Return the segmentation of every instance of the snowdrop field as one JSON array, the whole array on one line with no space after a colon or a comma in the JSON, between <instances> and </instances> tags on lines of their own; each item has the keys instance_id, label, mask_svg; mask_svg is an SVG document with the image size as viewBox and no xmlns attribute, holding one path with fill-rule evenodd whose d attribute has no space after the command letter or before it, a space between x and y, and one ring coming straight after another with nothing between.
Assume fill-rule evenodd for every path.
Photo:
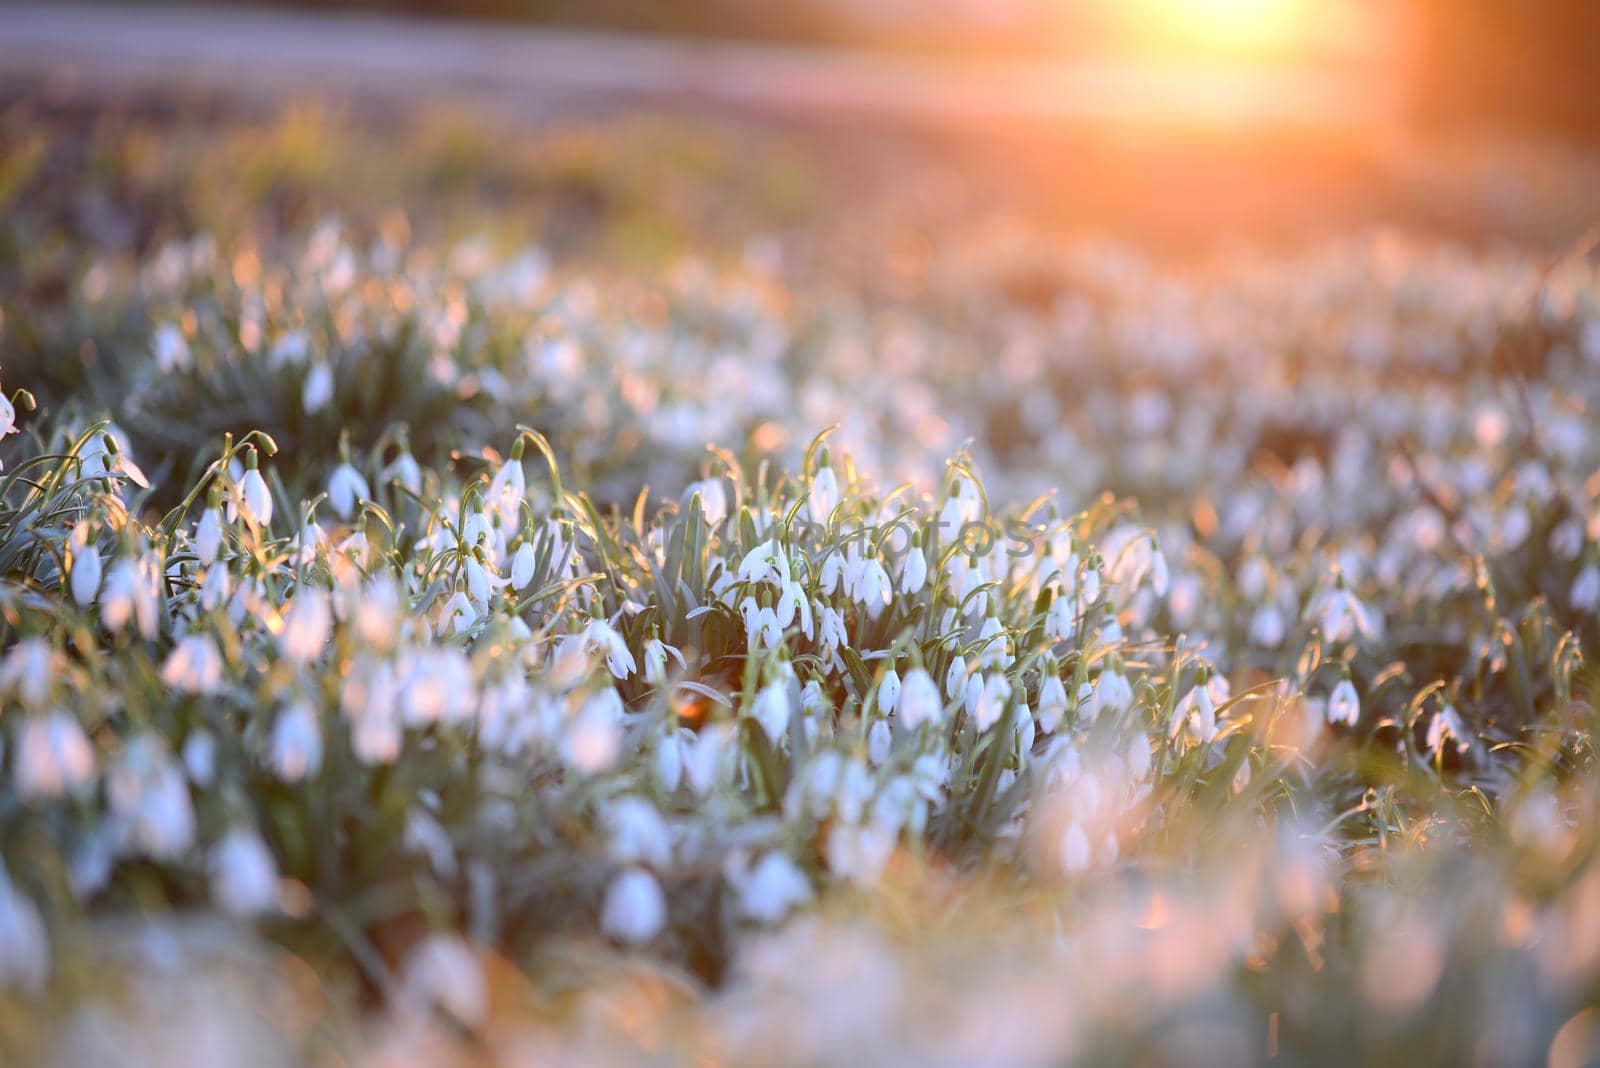
<instances>
[{"instance_id":1,"label":"snowdrop field","mask_svg":"<svg viewBox=\"0 0 1600 1068\"><path fill-rule=\"evenodd\" d=\"M0 116L0 1060L19 1065L892 1065L1590 1063L1600 1034L1600 673L1600 263L1595 242L1464 241L1391 226L1181 257L894 191L844 208L773 140L724 143L671 126L597 123L563 140L499 140L441 120L374 135L336 112L171 117L16 105Z\"/></svg>"}]
</instances>

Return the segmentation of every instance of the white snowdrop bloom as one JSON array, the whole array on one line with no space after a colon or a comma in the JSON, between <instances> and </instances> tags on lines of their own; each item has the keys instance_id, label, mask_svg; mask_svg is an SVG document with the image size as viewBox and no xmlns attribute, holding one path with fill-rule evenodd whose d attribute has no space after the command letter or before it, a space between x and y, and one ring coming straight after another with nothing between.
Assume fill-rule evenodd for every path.
<instances>
[{"instance_id":1,"label":"white snowdrop bloom","mask_svg":"<svg viewBox=\"0 0 1600 1068\"><path fill-rule=\"evenodd\" d=\"M718 784L730 746L732 729L728 723L708 724L692 736L693 740L685 748L684 774L691 791L699 796L706 796Z\"/></svg>"},{"instance_id":2,"label":"white snowdrop bloom","mask_svg":"<svg viewBox=\"0 0 1600 1068\"><path fill-rule=\"evenodd\" d=\"M188 370L192 365L192 353L182 330L176 324L163 323L156 329L152 344L152 348L157 368L163 373Z\"/></svg>"},{"instance_id":3,"label":"white snowdrop bloom","mask_svg":"<svg viewBox=\"0 0 1600 1068\"><path fill-rule=\"evenodd\" d=\"M892 744L892 733L887 719L879 719L874 721L868 731L867 740L868 758L873 767L881 767L888 759Z\"/></svg>"},{"instance_id":4,"label":"white snowdrop bloom","mask_svg":"<svg viewBox=\"0 0 1600 1068\"><path fill-rule=\"evenodd\" d=\"M525 540L517 549L513 556L510 574L510 580L513 590L519 592L525 589L533 579L537 563L536 553L531 543Z\"/></svg>"},{"instance_id":5,"label":"white snowdrop bloom","mask_svg":"<svg viewBox=\"0 0 1600 1068\"><path fill-rule=\"evenodd\" d=\"M1591 562L1581 569L1573 583L1569 595L1569 602L1573 610L1593 614L1600 611L1600 567Z\"/></svg>"},{"instance_id":6,"label":"white snowdrop bloom","mask_svg":"<svg viewBox=\"0 0 1600 1068\"><path fill-rule=\"evenodd\" d=\"M213 638L206 634L190 634L181 639L167 657L161 672L162 681L170 688L193 694L213 694L221 690L224 666L222 655Z\"/></svg>"},{"instance_id":7,"label":"white snowdrop bloom","mask_svg":"<svg viewBox=\"0 0 1600 1068\"><path fill-rule=\"evenodd\" d=\"M195 816L185 778L157 736L145 734L130 742L108 772L107 794L112 814L118 822L126 849L160 860L174 860L192 845L195 829Z\"/></svg>"},{"instance_id":8,"label":"white snowdrop bloom","mask_svg":"<svg viewBox=\"0 0 1600 1068\"><path fill-rule=\"evenodd\" d=\"M785 585L774 610L779 627L785 630L798 618L800 632L809 640L814 637L814 627L811 603L800 583L791 582Z\"/></svg>"},{"instance_id":9,"label":"white snowdrop bloom","mask_svg":"<svg viewBox=\"0 0 1600 1068\"><path fill-rule=\"evenodd\" d=\"M630 868L620 873L607 888L601 911L601 928L607 935L626 944L639 945L652 940L665 925L667 908L665 897L658 882L650 872L639 868Z\"/></svg>"},{"instance_id":10,"label":"white snowdrop bloom","mask_svg":"<svg viewBox=\"0 0 1600 1068\"><path fill-rule=\"evenodd\" d=\"M837 592L843 576L845 560L843 555L837 551L833 551L825 558L821 567L818 580L820 592L826 596L832 596Z\"/></svg>"},{"instance_id":11,"label":"white snowdrop bloom","mask_svg":"<svg viewBox=\"0 0 1600 1068\"><path fill-rule=\"evenodd\" d=\"M450 634L463 634L471 630L478 620L479 614L466 592L458 590L445 603L442 610L442 624L448 628Z\"/></svg>"},{"instance_id":12,"label":"white snowdrop bloom","mask_svg":"<svg viewBox=\"0 0 1600 1068\"><path fill-rule=\"evenodd\" d=\"M1130 740L1125 761L1130 778L1136 782L1143 781L1148 775L1152 766L1152 753L1149 739L1142 734L1137 734Z\"/></svg>"},{"instance_id":13,"label":"white snowdrop bloom","mask_svg":"<svg viewBox=\"0 0 1600 1068\"><path fill-rule=\"evenodd\" d=\"M810 901L812 897L812 888L804 873L784 853L772 851L747 870L735 870L729 878L737 893L738 909L741 915L762 924L772 925L783 919L793 909Z\"/></svg>"},{"instance_id":14,"label":"white snowdrop bloom","mask_svg":"<svg viewBox=\"0 0 1600 1068\"><path fill-rule=\"evenodd\" d=\"M275 911L278 899L278 872L275 859L261 837L252 830L236 828L227 833L210 852L211 898L225 911L236 916L250 916Z\"/></svg>"},{"instance_id":15,"label":"white snowdrop bloom","mask_svg":"<svg viewBox=\"0 0 1600 1068\"><path fill-rule=\"evenodd\" d=\"M980 630L979 638L981 643L979 658L980 667L984 669L1009 667L1012 662L1010 651L1010 638L996 616L988 615Z\"/></svg>"},{"instance_id":16,"label":"white snowdrop bloom","mask_svg":"<svg viewBox=\"0 0 1600 1068\"><path fill-rule=\"evenodd\" d=\"M739 581L754 584L766 582L781 588L790 581L790 572L787 558L775 540L768 540L747 553L739 565L737 575Z\"/></svg>"},{"instance_id":17,"label":"white snowdrop bloom","mask_svg":"<svg viewBox=\"0 0 1600 1068\"><path fill-rule=\"evenodd\" d=\"M1159 597L1167 597L1171 584L1168 563L1163 552L1152 541L1150 560L1150 569L1149 573L1151 590Z\"/></svg>"},{"instance_id":18,"label":"white snowdrop bloom","mask_svg":"<svg viewBox=\"0 0 1600 1068\"><path fill-rule=\"evenodd\" d=\"M1063 872L1070 876L1079 874L1088 869L1091 861L1091 852L1088 837L1083 827L1077 822L1070 822L1062 833L1059 845L1059 856Z\"/></svg>"},{"instance_id":19,"label":"white snowdrop bloom","mask_svg":"<svg viewBox=\"0 0 1600 1068\"><path fill-rule=\"evenodd\" d=\"M766 684L758 694L754 702L751 714L761 726L772 744L777 746L787 727L792 711L787 682L782 678L777 678Z\"/></svg>"},{"instance_id":20,"label":"white snowdrop bloom","mask_svg":"<svg viewBox=\"0 0 1600 1068\"><path fill-rule=\"evenodd\" d=\"M202 789L209 788L214 781L216 766L216 739L208 730L198 729L191 732L185 740L180 753L181 759L190 781Z\"/></svg>"},{"instance_id":21,"label":"white snowdrop bloom","mask_svg":"<svg viewBox=\"0 0 1600 1068\"><path fill-rule=\"evenodd\" d=\"M993 672L983 679L977 702L969 711L980 733L986 732L999 721L1012 694L1012 686L1001 672ZM979 676L974 676L975 682Z\"/></svg>"},{"instance_id":22,"label":"white snowdrop bloom","mask_svg":"<svg viewBox=\"0 0 1600 1068\"><path fill-rule=\"evenodd\" d=\"M1438 710L1430 722L1425 741L1425 749L1432 753L1439 753L1447 740L1454 740L1457 751L1464 751L1470 747L1470 740L1459 714L1453 705L1447 701L1441 701Z\"/></svg>"},{"instance_id":23,"label":"white snowdrop bloom","mask_svg":"<svg viewBox=\"0 0 1600 1068\"><path fill-rule=\"evenodd\" d=\"M624 864L639 864L661 869L670 864L672 844L669 830L658 809L649 801L636 797L621 797L607 805L603 816L608 836L607 852L612 859Z\"/></svg>"},{"instance_id":24,"label":"white snowdrop bloom","mask_svg":"<svg viewBox=\"0 0 1600 1068\"><path fill-rule=\"evenodd\" d=\"M927 576L927 563L925 555L920 545L914 543L908 553L901 572L900 588L902 595L911 596L919 592L925 584Z\"/></svg>"},{"instance_id":25,"label":"white snowdrop bloom","mask_svg":"<svg viewBox=\"0 0 1600 1068\"><path fill-rule=\"evenodd\" d=\"M782 640L783 629L775 610L770 607L758 607L753 598L747 597L741 604L741 610L745 619L747 644L752 652L775 648Z\"/></svg>"},{"instance_id":26,"label":"white snowdrop bloom","mask_svg":"<svg viewBox=\"0 0 1600 1068\"><path fill-rule=\"evenodd\" d=\"M231 575L225 566L214 565L207 569L199 591L199 604L204 611L215 611L227 603L232 590Z\"/></svg>"},{"instance_id":27,"label":"white snowdrop bloom","mask_svg":"<svg viewBox=\"0 0 1600 1068\"><path fill-rule=\"evenodd\" d=\"M358 760L367 765L393 763L399 756L403 739L402 725L390 706L372 703L350 717L350 727L352 748Z\"/></svg>"},{"instance_id":28,"label":"white snowdrop bloom","mask_svg":"<svg viewBox=\"0 0 1600 1068\"><path fill-rule=\"evenodd\" d=\"M297 589L285 615L279 641L283 654L290 662L301 665L309 663L320 655L330 639L333 620L329 596L320 586L307 585Z\"/></svg>"},{"instance_id":29,"label":"white snowdrop bloom","mask_svg":"<svg viewBox=\"0 0 1600 1068\"><path fill-rule=\"evenodd\" d=\"M85 542L72 547L70 570L70 589L74 602L80 606L89 606L98 594L102 578L102 561L96 545Z\"/></svg>"},{"instance_id":30,"label":"white snowdrop bloom","mask_svg":"<svg viewBox=\"0 0 1600 1068\"><path fill-rule=\"evenodd\" d=\"M309 700L301 699L291 704L279 713L270 736L268 763L280 780L292 783L315 777L321 768L323 753L323 743L320 720L316 709Z\"/></svg>"},{"instance_id":31,"label":"white snowdrop bloom","mask_svg":"<svg viewBox=\"0 0 1600 1068\"><path fill-rule=\"evenodd\" d=\"M685 759L685 741L678 728L669 727L665 733L659 740L654 751L654 769L657 780L665 792L669 794L676 792L682 783Z\"/></svg>"},{"instance_id":32,"label":"white snowdrop bloom","mask_svg":"<svg viewBox=\"0 0 1600 1068\"><path fill-rule=\"evenodd\" d=\"M953 699L965 693L967 685L967 666L963 656L958 654L952 660L947 670L945 678L945 693L948 698Z\"/></svg>"},{"instance_id":33,"label":"white snowdrop bloom","mask_svg":"<svg viewBox=\"0 0 1600 1068\"><path fill-rule=\"evenodd\" d=\"M813 523L822 526L827 524L840 499L839 487L833 469L824 461L812 478L807 505L809 517Z\"/></svg>"},{"instance_id":34,"label":"white snowdrop bloom","mask_svg":"<svg viewBox=\"0 0 1600 1068\"><path fill-rule=\"evenodd\" d=\"M368 482L358 469L348 462L343 462L336 467L329 478L327 486L328 502L340 519L348 521L361 502L370 499L371 493Z\"/></svg>"},{"instance_id":35,"label":"white snowdrop bloom","mask_svg":"<svg viewBox=\"0 0 1600 1068\"><path fill-rule=\"evenodd\" d=\"M824 606L819 615L819 641L825 657L830 657L841 647L848 646L849 642L844 616L832 606Z\"/></svg>"},{"instance_id":36,"label":"white snowdrop bloom","mask_svg":"<svg viewBox=\"0 0 1600 1068\"><path fill-rule=\"evenodd\" d=\"M526 496L526 475L520 458L515 456L503 463L492 478L486 496L486 511L499 516L504 523L510 525L518 523L522 504Z\"/></svg>"},{"instance_id":37,"label":"white snowdrop bloom","mask_svg":"<svg viewBox=\"0 0 1600 1068\"><path fill-rule=\"evenodd\" d=\"M50 976L51 960L48 934L37 906L10 879L4 867L0 865L0 988L16 989L34 997L43 993Z\"/></svg>"},{"instance_id":38,"label":"white snowdrop bloom","mask_svg":"<svg viewBox=\"0 0 1600 1068\"><path fill-rule=\"evenodd\" d=\"M12 759L13 784L18 796L26 802L53 799L69 794L83 794L93 785L96 763L93 745L75 716L60 710L45 714L26 716L18 735Z\"/></svg>"},{"instance_id":39,"label":"white snowdrop bloom","mask_svg":"<svg viewBox=\"0 0 1600 1068\"><path fill-rule=\"evenodd\" d=\"M1039 725L1047 734L1056 730L1069 706L1064 684L1059 676L1052 671L1044 680L1041 686L1038 703Z\"/></svg>"},{"instance_id":40,"label":"white snowdrop bloom","mask_svg":"<svg viewBox=\"0 0 1600 1068\"><path fill-rule=\"evenodd\" d=\"M273 501L269 487L258 469L251 466L239 479L228 505L228 518L231 522L237 514L243 514L247 520L261 528L269 528L273 510Z\"/></svg>"},{"instance_id":41,"label":"white snowdrop bloom","mask_svg":"<svg viewBox=\"0 0 1600 1068\"><path fill-rule=\"evenodd\" d=\"M932 676L924 668L916 667L906 673L906 680L901 686L898 705L899 721L906 726L907 731L913 731L924 723L937 723L944 710L944 703L939 697L939 687L934 685Z\"/></svg>"},{"instance_id":42,"label":"white snowdrop bloom","mask_svg":"<svg viewBox=\"0 0 1600 1068\"><path fill-rule=\"evenodd\" d=\"M980 674L975 672L966 679L963 695L963 709L969 717L974 717L983 698L984 686L984 677Z\"/></svg>"},{"instance_id":43,"label":"white snowdrop bloom","mask_svg":"<svg viewBox=\"0 0 1600 1068\"><path fill-rule=\"evenodd\" d=\"M563 759L570 768L584 774L594 774L605 770L615 763L621 751L622 702L614 689L608 688L586 699L566 726L561 744Z\"/></svg>"},{"instance_id":44,"label":"white snowdrop bloom","mask_svg":"<svg viewBox=\"0 0 1600 1068\"><path fill-rule=\"evenodd\" d=\"M1275 649L1281 646L1286 633L1286 624L1283 613L1277 605L1269 603L1260 607L1252 618L1249 631L1249 640L1252 645L1267 649Z\"/></svg>"},{"instance_id":45,"label":"white snowdrop bloom","mask_svg":"<svg viewBox=\"0 0 1600 1068\"><path fill-rule=\"evenodd\" d=\"M890 667L885 672L879 683L877 694L877 705L886 714L893 713L898 703L902 690L902 682L894 668Z\"/></svg>"},{"instance_id":46,"label":"white snowdrop bloom","mask_svg":"<svg viewBox=\"0 0 1600 1068\"><path fill-rule=\"evenodd\" d=\"M1190 689L1175 707L1170 733L1174 737L1187 725L1191 735L1203 743L1209 743L1215 739L1217 732L1217 720L1215 704L1210 691L1203 680Z\"/></svg>"},{"instance_id":47,"label":"white snowdrop bloom","mask_svg":"<svg viewBox=\"0 0 1600 1068\"><path fill-rule=\"evenodd\" d=\"M603 620L596 619L590 621L585 631L585 640L594 648L604 652L611 675L618 679L630 678L637 670L636 662L625 640L616 630Z\"/></svg>"},{"instance_id":48,"label":"white snowdrop bloom","mask_svg":"<svg viewBox=\"0 0 1600 1068\"><path fill-rule=\"evenodd\" d=\"M493 590L493 583L485 566L474 557L468 557L463 570L467 587L467 592L475 607L481 612L487 611Z\"/></svg>"},{"instance_id":49,"label":"white snowdrop bloom","mask_svg":"<svg viewBox=\"0 0 1600 1068\"><path fill-rule=\"evenodd\" d=\"M437 1008L468 1028L478 1029L487 1019L490 1005L489 988L476 954L468 943L458 936L446 933L435 933L427 936L407 954L399 1000L415 1017Z\"/></svg>"},{"instance_id":50,"label":"white snowdrop bloom","mask_svg":"<svg viewBox=\"0 0 1600 1068\"><path fill-rule=\"evenodd\" d=\"M195 552L200 562L209 568L216 561L223 541L223 523L221 513L215 507L209 507L204 510L198 523L194 541Z\"/></svg>"},{"instance_id":51,"label":"white snowdrop bloom","mask_svg":"<svg viewBox=\"0 0 1600 1068\"><path fill-rule=\"evenodd\" d=\"M114 564L106 577L101 590L100 605L102 622L111 633L119 633L131 621L135 623L141 636L152 641L156 635L161 608L158 592L152 580L149 568L143 558L122 557Z\"/></svg>"},{"instance_id":52,"label":"white snowdrop bloom","mask_svg":"<svg viewBox=\"0 0 1600 1068\"><path fill-rule=\"evenodd\" d=\"M896 835L891 831L873 824L858 826L842 820L832 825L825 843L824 854L830 871L836 876L865 887L871 887L877 883L896 845Z\"/></svg>"},{"instance_id":53,"label":"white snowdrop bloom","mask_svg":"<svg viewBox=\"0 0 1600 1068\"><path fill-rule=\"evenodd\" d=\"M1341 585L1325 593L1315 605L1315 622L1329 642L1340 643L1358 636L1365 640L1373 636L1374 630L1373 620L1368 610L1356 596Z\"/></svg>"},{"instance_id":54,"label":"white snowdrop bloom","mask_svg":"<svg viewBox=\"0 0 1600 1068\"><path fill-rule=\"evenodd\" d=\"M380 474L381 481L386 484L394 483L399 485L413 494L420 494L422 489L422 474L420 466L411 452L404 448L397 457L383 468Z\"/></svg>"},{"instance_id":55,"label":"white snowdrop bloom","mask_svg":"<svg viewBox=\"0 0 1600 1068\"><path fill-rule=\"evenodd\" d=\"M676 661L680 669L687 670L687 665L680 650L663 642L657 638L653 638L645 643L644 654L646 680L654 686L663 686L668 682L667 667L669 659Z\"/></svg>"},{"instance_id":56,"label":"white snowdrop bloom","mask_svg":"<svg viewBox=\"0 0 1600 1068\"><path fill-rule=\"evenodd\" d=\"M1083 710L1091 721L1103 713L1121 713L1131 706L1133 697L1131 686L1121 672L1114 666L1101 671L1090 697Z\"/></svg>"},{"instance_id":57,"label":"white snowdrop bloom","mask_svg":"<svg viewBox=\"0 0 1600 1068\"><path fill-rule=\"evenodd\" d=\"M318 361L311 366L304 380L301 399L304 412L309 415L315 414L328 406L333 400L335 389L335 381L331 367L325 362Z\"/></svg>"},{"instance_id":58,"label":"white snowdrop bloom","mask_svg":"<svg viewBox=\"0 0 1600 1068\"><path fill-rule=\"evenodd\" d=\"M1334 688L1327 701L1326 716L1330 724L1343 723L1348 726L1355 727L1360 717L1360 704L1358 695L1352 681L1347 678L1340 681Z\"/></svg>"},{"instance_id":59,"label":"white snowdrop bloom","mask_svg":"<svg viewBox=\"0 0 1600 1068\"><path fill-rule=\"evenodd\" d=\"M51 681L57 670L55 663L56 656L51 646L43 638L31 637L18 641L0 662L0 690L14 694L23 705L37 709L43 706L49 698Z\"/></svg>"},{"instance_id":60,"label":"white snowdrop bloom","mask_svg":"<svg viewBox=\"0 0 1600 1068\"><path fill-rule=\"evenodd\" d=\"M16 415L15 408L11 400L4 393L0 391L0 439L20 432L16 424Z\"/></svg>"},{"instance_id":61,"label":"white snowdrop bloom","mask_svg":"<svg viewBox=\"0 0 1600 1068\"><path fill-rule=\"evenodd\" d=\"M1075 598L1059 593L1053 599L1047 612L1044 627L1046 636L1054 641L1070 641L1075 633L1078 608Z\"/></svg>"},{"instance_id":62,"label":"white snowdrop bloom","mask_svg":"<svg viewBox=\"0 0 1600 1068\"><path fill-rule=\"evenodd\" d=\"M389 649L396 639L402 610L399 588L389 575L383 574L359 588L354 618L354 626L357 634L368 645L381 651Z\"/></svg>"},{"instance_id":63,"label":"white snowdrop bloom","mask_svg":"<svg viewBox=\"0 0 1600 1068\"><path fill-rule=\"evenodd\" d=\"M688 496L692 497L696 493L700 494L702 515L707 524L714 527L723 522L728 513L728 502L722 478L712 477L692 484L688 488Z\"/></svg>"}]
</instances>

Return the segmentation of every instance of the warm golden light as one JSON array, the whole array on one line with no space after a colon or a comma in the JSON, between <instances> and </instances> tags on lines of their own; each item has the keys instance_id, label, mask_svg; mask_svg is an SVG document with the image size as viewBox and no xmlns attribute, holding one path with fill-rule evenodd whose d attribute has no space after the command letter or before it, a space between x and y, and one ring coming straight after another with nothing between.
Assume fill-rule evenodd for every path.
<instances>
[{"instance_id":1,"label":"warm golden light","mask_svg":"<svg viewBox=\"0 0 1600 1068\"><path fill-rule=\"evenodd\" d=\"M1129 0L1118 7L1130 32L1148 47L1189 55L1220 56L1231 58L1256 58L1278 56L1293 51L1309 41L1313 0Z\"/></svg>"}]
</instances>

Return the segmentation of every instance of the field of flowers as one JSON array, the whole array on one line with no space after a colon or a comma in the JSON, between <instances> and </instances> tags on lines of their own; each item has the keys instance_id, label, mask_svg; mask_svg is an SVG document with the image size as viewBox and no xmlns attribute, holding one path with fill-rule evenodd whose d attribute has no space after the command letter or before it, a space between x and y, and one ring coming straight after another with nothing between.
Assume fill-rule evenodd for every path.
<instances>
[{"instance_id":1,"label":"field of flowers","mask_svg":"<svg viewBox=\"0 0 1600 1068\"><path fill-rule=\"evenodd\" d=\"M893 245L878 275L828 257L875 231L815 222L805 178L635 130L521 149L539 193L518 201L466 134L411 131L410 171L369 180L370 153L302 117L180 136L128 117L74 131L12 111L0 157L0 701L0 1059L6 1063L673 1064L1453 1063L1586 1063L1600 1034L1600 790L1594 741L1600 611L1600 259L1379 234L1179 261L984 220L949 241ZM581 202L594 217L583 235L559 231Z\"/></svg>"}]
</instances>

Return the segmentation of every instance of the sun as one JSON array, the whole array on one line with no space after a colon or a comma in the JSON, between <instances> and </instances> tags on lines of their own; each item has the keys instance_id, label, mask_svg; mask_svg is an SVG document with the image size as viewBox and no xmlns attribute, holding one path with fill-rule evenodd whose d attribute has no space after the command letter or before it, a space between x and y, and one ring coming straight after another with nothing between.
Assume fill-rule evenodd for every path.
<instances>
[{"instance_id":1,"label":"sun","mask_svg":"<svg viewBox=\"0 0 1600 1068\"><path fill-rule=\"evenodd\" d=\"M1274 56L1289 52L1306 42L1312 31L1312 0L1129 0L1117 5L1130 30L1150 48L1189 55L1237 58Z\"/></svg>"}]
</instances>

